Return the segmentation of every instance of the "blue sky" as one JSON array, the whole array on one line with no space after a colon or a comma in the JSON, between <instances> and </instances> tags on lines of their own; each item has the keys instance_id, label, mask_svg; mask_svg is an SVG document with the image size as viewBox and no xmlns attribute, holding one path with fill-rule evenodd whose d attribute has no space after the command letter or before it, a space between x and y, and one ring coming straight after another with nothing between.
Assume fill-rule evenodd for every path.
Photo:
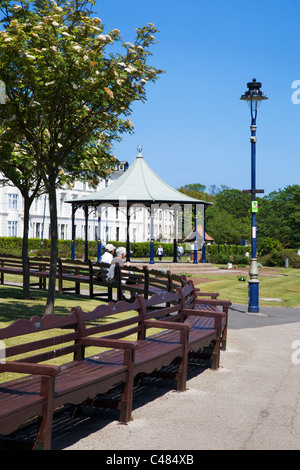
<instances>
[{"instance_id":1,"label":"blue sky","mask_svg":"<svg viewBox=\"0 0 300 470\"><path fill-rule=\"evenodd\" d=\"M147 85L147 102L134 104L131 119L135 127L135 134L124 136L123 142L116 145L114 150L117 158L132 163L136 157L138 144L143 145L143 155L147 162L162 179L175 188L191 183L201 183L207 187L224 185L238 189L250 189L251 184L250 145L250 110L239 98L247 89L246 83L254 78L262 82L262 89L269 99L261 104L258 112L257 129L256 188L265 190L265 194L282 189L289 185L300 184L299 144L300 138L300 104L292 103L293 82L300 79L300 43L299 36L300 0L226 0L100 0L96 0L95 10L105 26L105 33L114 27L120 30L124 41L134 41L135 29L151 21L160 31L150 60L152 65L167 72L154 84Z\"/></svg>"}]
</instances>

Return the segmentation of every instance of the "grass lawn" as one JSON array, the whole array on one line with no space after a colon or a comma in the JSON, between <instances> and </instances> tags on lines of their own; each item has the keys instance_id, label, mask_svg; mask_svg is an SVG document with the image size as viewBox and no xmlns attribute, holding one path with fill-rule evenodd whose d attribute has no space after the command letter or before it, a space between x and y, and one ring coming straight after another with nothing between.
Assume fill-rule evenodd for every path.
<instances>
[{"instance_id":1,"label":"grass lawn","mask_svg":"<svg viewBox=\"0 0 300 470\"><path fill-rule=\"evenodd\" d=\"M262 306L285 307L296 307L300 308L300 270L294 269L289 269L279 268L273 271L272 276L264 275L259 275L260 285L259 295L260 299L259 304ZM30 319L33 315L43 316L46 302L47 292L35 289L31 290L31 300L23 300L21 287L6 285L0 285L0 328L4 328L17 319ZM219 292L219 298L228 299L233 303L243 304L247 305L248 301L248 274L245 282L239 281L236 274L220 274L216 275L210 274L203 274L191 277L200 288L204 291L208 291ZM67 315L71 312L71 308L75 306L80 306L85 311L91 311L102 302L98 299L91 299L87 296L79 296L67 294L62 295L56 294L55 306L54 313L58 315ZM16 374L1 374L0 383L16 377ZM88 347L87 356L95 354L102 350ZM58 358L50 363L58 364L66 362L66 358ZM112 316L109 321L121 320L120 315ZM41 332L45 336L50 336L59 332ZM210 278L210 282L200 282L198 285L199 278L205 279ZM33 335L27 340L30 341L37 338ZM5 341L5 346L7 347L12 343ZM159 330L152 329L151 334ZM71 355L67 361L72 361ZM15 283L20 280L14 278ZM6 282L10 281L6 276ZM136 338L127 338L133 340Z\"/></svg>"},{"instance_id":2,"label":"grass lawn","mask_svg":"<svg viewBox=\"0 0 300 470\"><path fill-rule=\"evenodd\" d=\"M262 268L259 274L259 305L264 306L300 308L300 269L290 269L280 268L272 269L275 275L262 275ZM198 284L201 290L208 291L219 292L219 298L228 299L233 303L244 304L248 305L248 281L249 277L247 273L245 282L238 280L238 275L231 274L215 275L207 274L206 276L202 275L202 279L209 278L213 281ZM197 285L196 277L198 278L201 276L194 276Z\"/></svg>"},{"instance_id":3,"label":"grass lawn","mask_svg":"<svg viewBox=\"0 0 300 470\"><path fill-rule=\"evenodd\" d=\"M31 300L24 300L22 297L22 288L16 286L0 285L0 328L4 328L16 320L21 319L29 319L34 315L43 316L46 304L47 292L35 289L31 289ZM79 296L67 294L62 295L56 294L54 313L57 315L67 315L71 313L71 307L80 306L82 310L88 312L94 310L100 303L107 303L97 299L91 299L87 296ZM54 329L31 334L21 337L17 337L12 339L4 340L4 346L7 348L14 345L26 343L67 333L67 329L60 330ZM124 312L106 317L105 321L110 322L119 321L134 314L131 312ZM73 360L73 354L67 356L59 357L47 362L48 364L59 365ZM20 374L2 373L0 376L0 383L20 377ZM92 356L106 350L103 348L90 347L86 349L86 357ZM150 336L162 330L152 328L147 331ZM125 338L132 341L136 340L136 334ZM17 360L25 355L19 357L10 358L10 360ZM0 358L5 357L1 353Z\"/></svg>"}]
</instances>

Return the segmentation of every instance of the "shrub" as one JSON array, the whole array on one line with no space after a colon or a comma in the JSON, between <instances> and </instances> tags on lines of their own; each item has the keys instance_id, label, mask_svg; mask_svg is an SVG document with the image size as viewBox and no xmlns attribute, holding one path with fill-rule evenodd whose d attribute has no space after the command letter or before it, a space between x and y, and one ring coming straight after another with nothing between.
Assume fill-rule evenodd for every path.
<instances>
[{"instance_id":1,"label":"shrub","mask_svg":"<svg viewBox=\"0 0 300 470\"><path fill-rule=\"evenodd\" d=\"M272 253L281 249L281 244L278 239L273 238L269 237L266 237L259 242L258 246L259 252L261 256Z\"/></svg>"},{"instance_id":2,"label":"shrub","mask_svg":"<svg viewBox=\"0 0 300 470\"><path fill-rule=\"evenodd\" d=\"M294 250L290 249L283 249L279 250L275 250L270 253L263 256L259 258L260 262L265 266L274 267L285 267L285 260L288 259L289 267L296 268L300 269L300 258Z\"/></svg>"}]
</instances>

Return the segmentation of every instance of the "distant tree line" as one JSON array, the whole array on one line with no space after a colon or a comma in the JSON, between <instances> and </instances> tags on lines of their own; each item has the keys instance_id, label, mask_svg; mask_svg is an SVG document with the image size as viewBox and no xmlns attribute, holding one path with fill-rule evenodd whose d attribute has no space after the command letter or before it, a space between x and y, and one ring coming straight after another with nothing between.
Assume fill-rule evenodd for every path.
<instances>
[{"instance_id":1,"label":"distant tree line","mask_svg":"<svg viewBox=\"0 0 300 470\"><path fill-rule=\"evenodd\" d=\"M197 183L184 186L178 189L185 194L195 198L213 202L213 206L208 206L206 210L206 231L214 240L218 244L240 244L242 239L251 242L251 206L250 195L236 189L232 189L226 186L217 187L212 185L206 191L206 186ZM258 249L268 246L274 246L274 244L283 248L300 249L300 185L291 185L262 197L258 197L257 229Z\"/></svg>"}]
</instances>

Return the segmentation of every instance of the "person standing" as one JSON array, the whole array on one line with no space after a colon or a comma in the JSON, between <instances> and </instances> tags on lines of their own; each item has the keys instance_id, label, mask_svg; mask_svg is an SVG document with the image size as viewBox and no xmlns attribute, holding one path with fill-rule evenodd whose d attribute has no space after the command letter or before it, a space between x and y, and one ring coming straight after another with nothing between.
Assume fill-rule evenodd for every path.
<instances>
[{"instance_id":1,"label":"person standing","mask_svg":"<svg viewBox=\"0 0 300 470\"><path fill-rule=\"evenodd\" d=\"M164 251L161 245L159 245L159 246L156 253L158 256L160 261L162 260L163 252Z\"/></svg>"},{"instance_id":2,"label":"person standing","mask_svg":"<svg viewBox=\"0 0 300 470\"><path fill-rule=\"evenodd\" d=\"M184 253L184 250L181 244L179 244L178 247L178 258L180 262Z\"/></svg>"}]
</instances>

